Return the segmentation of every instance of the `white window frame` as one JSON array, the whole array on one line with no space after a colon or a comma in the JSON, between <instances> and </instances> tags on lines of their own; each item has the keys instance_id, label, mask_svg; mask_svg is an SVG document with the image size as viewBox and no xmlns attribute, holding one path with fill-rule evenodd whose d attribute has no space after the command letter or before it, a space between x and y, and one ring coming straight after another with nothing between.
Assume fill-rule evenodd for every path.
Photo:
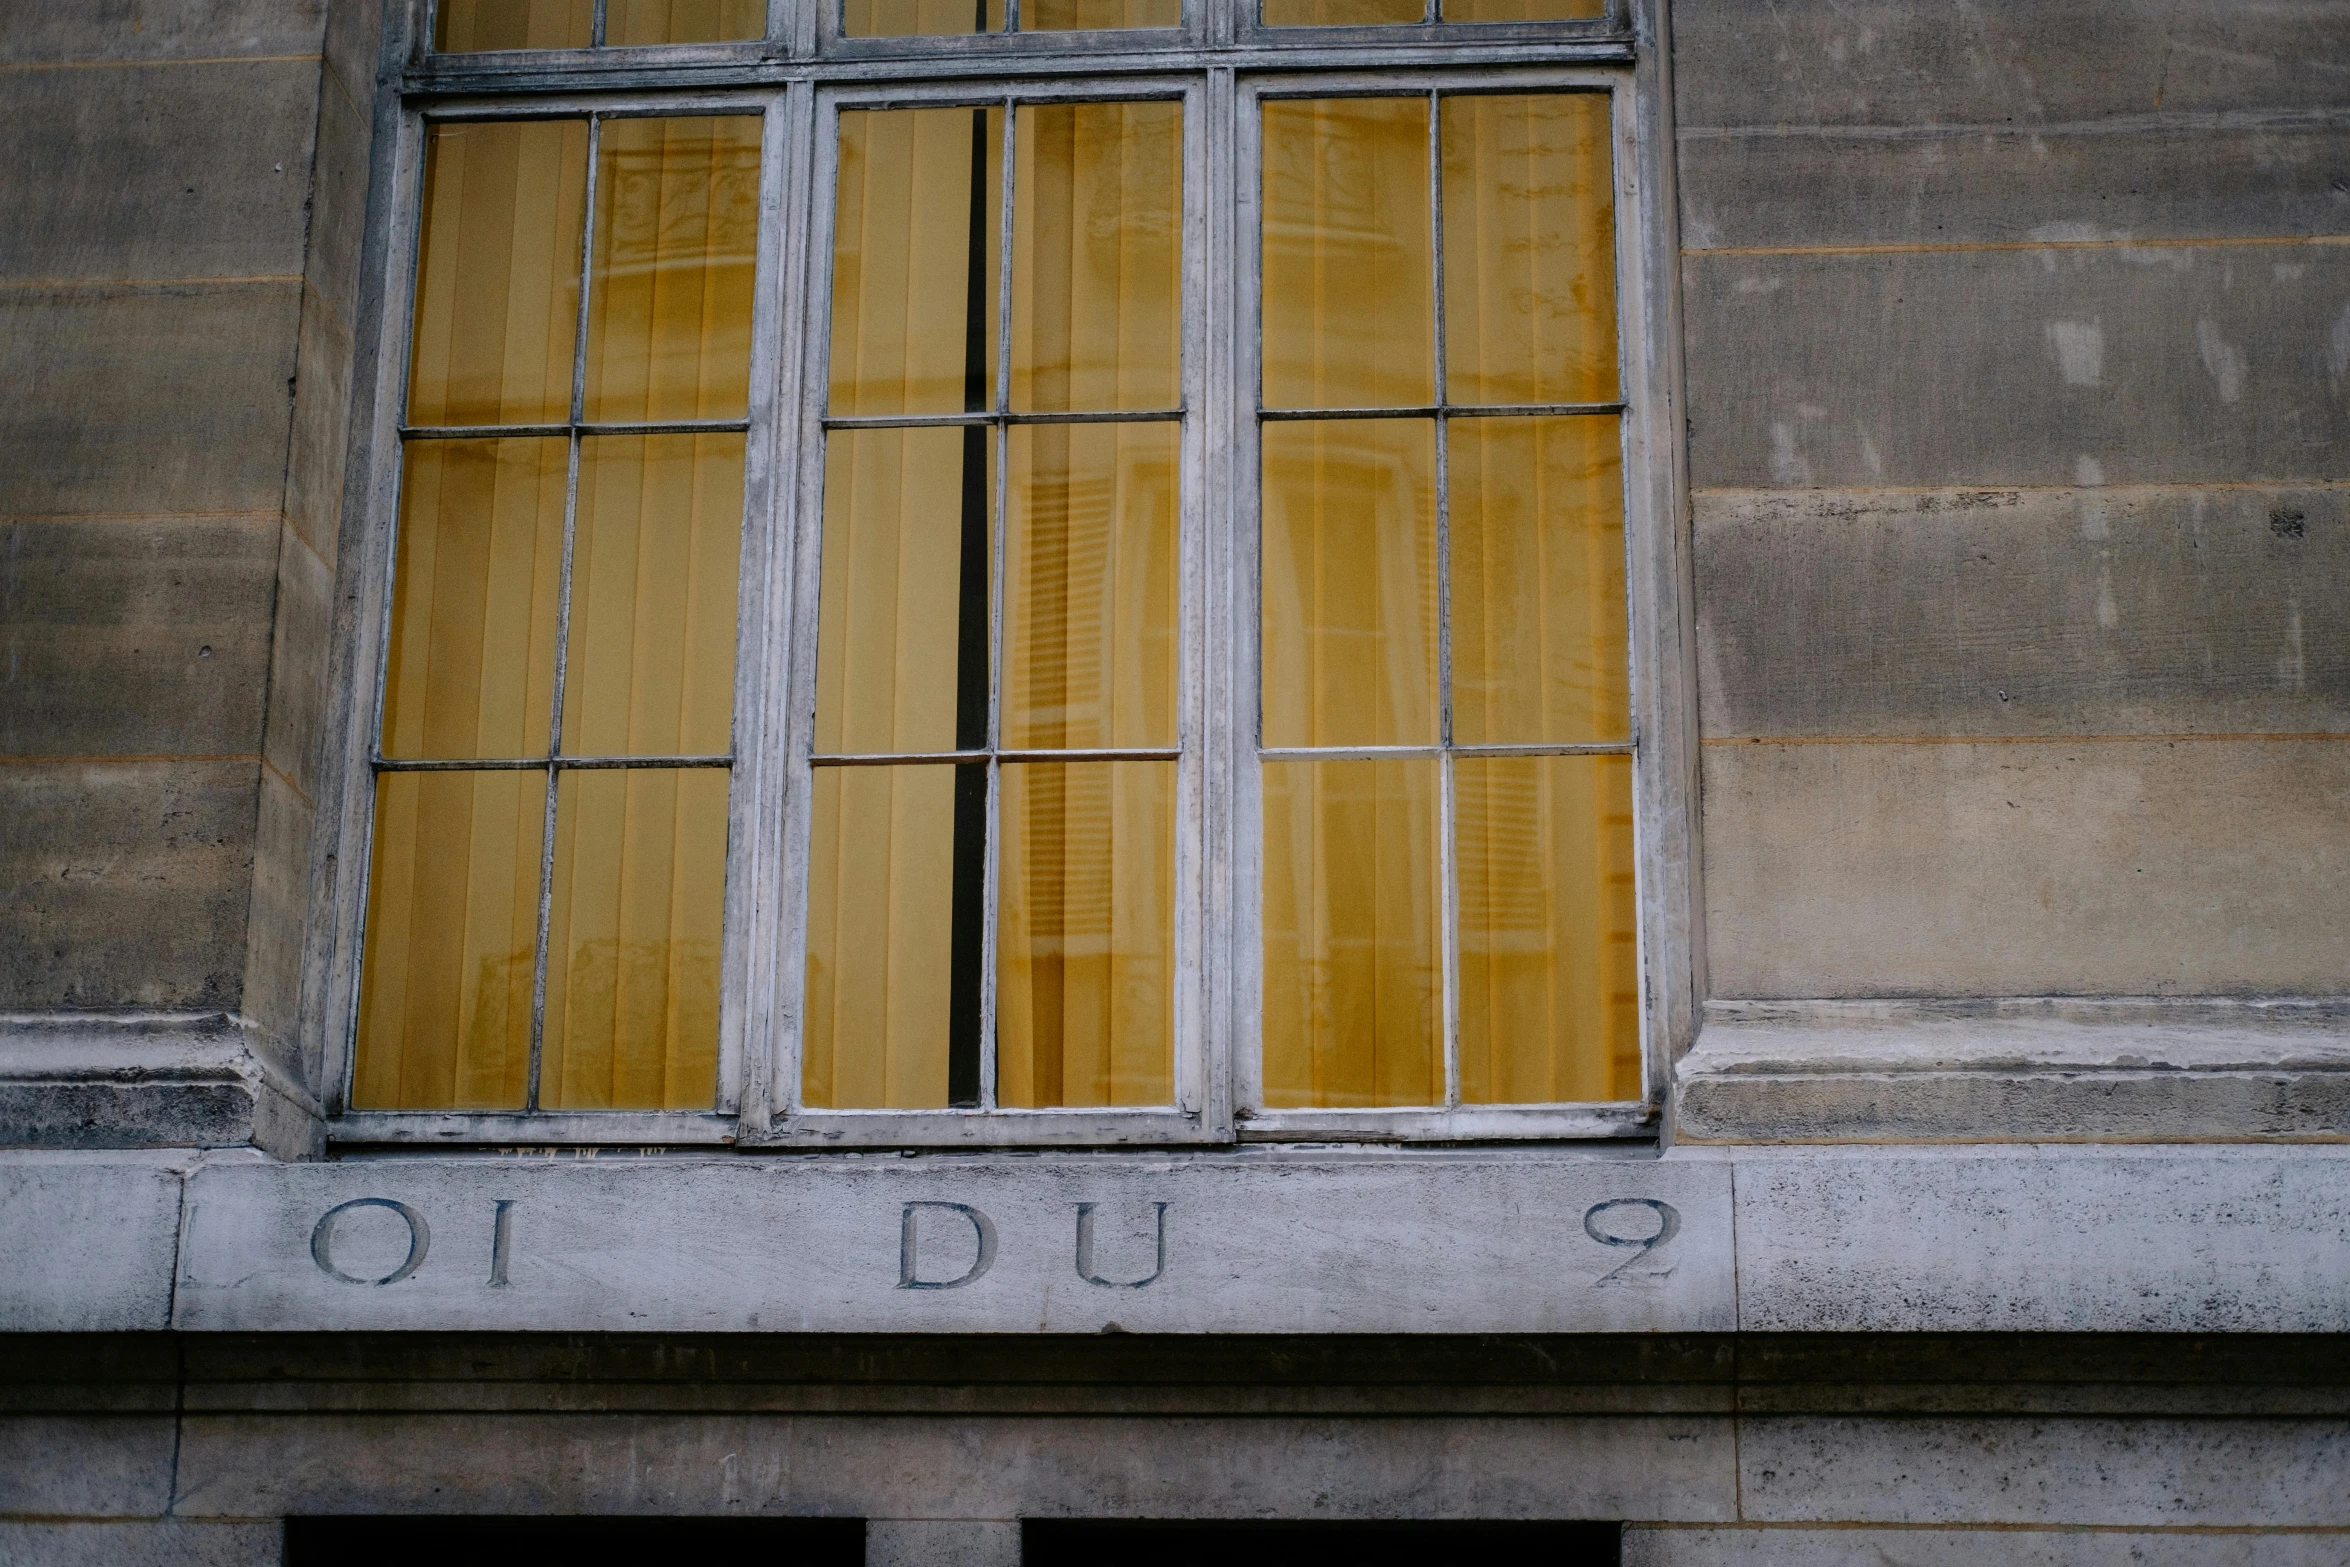
<instances>
[{"instance_id":1,"label":"white window frame","mask_svg":"<svg viewBox=\"0 0 2350 1567\"><path fill-rule=\"evenodd\" d=\"M386 58L406 61L405 90L379 116L371 206L372 308L360 343L335 674L338 704L319 828L330 873L304 974L301 1026L322 1080L329 1141L345 1146L735 1145L787 1149L1227 1145L1244 1141L1455 1142L1644 1138L1659 1134L1669 1064L1689 1042L1703 960L1696 941L1687 569L1664 66L1652 0L1615 0L1601 22L1284 29L1259 27L1253 0L1185 0L1183 27L1149 32L842 39L837 1L772 0L765 43L431 56L428 7L389 18ZM1643 1098L1628 1103L1328 1111L1264 1110L1258 1023L1257 483L1258 105L1268 97L1514 90L1605 91L1612 99L1642 1003ZM814 1110L799 1103L801 1018L835 132L841 108L1140 98L1184 102L1185 210L1174 1106L1136 1109ZM709 1111L508 1112L351 1110L349 1103L398 499L426 126L443 122L756 112L764 116L716 1100ZM992 1097L993 1039L985 1040L982 1079Z\"/></svg>"}]
</instances>

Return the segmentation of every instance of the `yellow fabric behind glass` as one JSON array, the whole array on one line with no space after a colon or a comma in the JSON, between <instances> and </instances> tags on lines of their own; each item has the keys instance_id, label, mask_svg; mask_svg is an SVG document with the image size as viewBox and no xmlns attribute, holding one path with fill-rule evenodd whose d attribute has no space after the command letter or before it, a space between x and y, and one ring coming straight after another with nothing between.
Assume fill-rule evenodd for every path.
<instances>
[{"instance_id":1,"label":"yellow fabric behind glass","mask_svg":"<svg viewBox=\"0 0 2350 1567\"><path fill-rule=\"evenodd\" d=\"M361 1109L519 1109L527 1089L546 776L541 770L480 773L398 773L379 776L352 1106Z\"/></svg>"},{"instance_id":2,"label":"yellow fabric behind glass","mask_svg":"<svg viewBox=\"0 0 2350 1567\"><path fill-rule=\"evenodd\" d=\"M815 747L819 754L950 750L956 739L962 486L965 436L958 427L833 431L826 447Z\"/></svg>"},{"instance_id":3,"label":"yellow fabric behind glass","mask_svg":"<svg viewBox=\"0 0 2350 1567\"><path fill-rule=\"evenodd\" d=\"M1022 0L1022 26L1025 31L1096 29L1125 29L1174 27L1181 24L1181 0Z\"/></svg>"},{"instance_id":4,"label":"yellow fabric behind glass","mask_svg":"<svg viewBox=\"0 0 2350 1567\"><path fill-rule=\"evenodd\" d=\"M602 422L741 418L746 410L757 223L761 121L756 117L606 119L601 128L585 393L586 420Z\"/></svg>"},{"instance_id":5,"label":"yellow fabric behind glass","mask_svg":"<svg viewBox=\"0 0 2350 1567\"><path fill-rule=\"evenodd\" d=\"M1437 736L1437 654L1433 420L1276 422L1262 426L1262 743L1275 747L1435 743Z\"/></svg>"},{"instance_id":6,"label":"yellow fabric behind glass","mask_svg":"<svg viewBox=\"0 0 2350 1567\"><path fill-rule=\"evenodd\" d=\"M744 436L721 434L600 437L582 440L566 674L563 749L571 755L719 755L731 751L738 566L742 528Z\"/></svg>"},{"instance_id":7,"label":"yellow fabric behind glass","mask_svg":"<svg viewBox=\"0 0 2350 1567\"><path fill-rule=\"evenodd\" d=\"M549 742L568 447L562 438L412 441L405 454L382 742L383 755L404 758L544 757Z\"/></svg>"},{"instance_id":8,"label":"yellow fabric behind glass","mask_svg":"<svg viewBox=\"0 0 2350 1567\"><path fill-rule=\"evenodd\" d=\"M1614 401L1618 394L1613 215L1608 96L1602 92L1509 97L1449 96L1440 101L1446 264L1447 396L1456 405Z\"/></svg>"},{"instance_id":9,"label":"yellow fabric behind glass","mask_svg":"<svg viewBox=\"0 0 2350 1567\"><path fill-rule=\"evenodd\" d=\"M1441 20L1459 23L1485 23L1595 19L1605 16L1606 0L1441 0Z\"/></svg>"},{"instance_id":10,"label":"yellow fabric behind glass","mask_svg":"<svg viewBox=\"0 0 2350 1567\"><path fill-rule=\"evenodd\" d=\"M1624 755L1531 758L1459 758L1455 765L1461 975L1459 1021L1461 1092L1464 1103L1625 1101L1640 1098L1639 1011L1630 758Z\"/></svg>"},{"instance_id":11,"label":"yellow fabric behind glass","mask_svg":"<svg viewBox=\"0 0 2350 1567\"><path fill-rule=\"evenodd\" d=\"M953 766L814 768L803 1058L803 1102L813 1108L944 1108L948 1102L954 767Z\"/></svg>"},{"instance_id":12,"label":"yellow fabric behind glass","mask_svg":"<svg viewBox=\"0 0 2350 1567\"><path fill-rule=\"evenodd\" d=\"M1180 430L1173 422L1016 426L1011 431L1004 625L1003 743L1014 750L1170 746L1176 743L1177 621L1177 478Z\"/></svg>"},{"instance_id":13,"label":"yellow fabric behind glass","mask_svg":"<svg viewBox=\"0 0 2350 1567\"><path fill-rule=\"evenodd\" d=\"M512 49L588 48L592 40L593 0L438 0L435 48L446 53Z\"/></svg>"},{"instance_id":14,"label":"yellow fabric behind glass","mask_svg":"<svg viewBox=\"0 0 2350 1567\"><path fill-rule=\"evenodd\" d=\"M1274 1108L1344 1108L1442 1104L1444 1097L1441 995L1441 904L1437 841L1438 765L1434 760L1264 762L1263 1066L1265 1103Z\"/></svg>"},{"instance_id":15,"label":"yellow fabric behind glass","mask_svg":"<svg viewBox=\"0 0 2350 1567\"><path fill-rule=\"evenodd\" d=\"M1421 0L1262 0L1261 22L1266 26L1324 26L1420 23L1425 17Z\"/></svg>"},{"instance_id":16,"label":"yellow fabric behind glass","mask_svg":"<svg viewBox=\"0 0 2350 1567\"><path fill-rule=\"evenodd\" d=\"M982 345L988 380L981 406L993 406L999 310L1002 110L954 109L844 111L841 115L835 220L830 375L831 412L848 416L964 411L975 137L978 143L986 321Z\"/></svg>"},{"instance_id":17,"label":"yellow fabric behind glass","mask_svg":"<svg viewBox=\"0 0 2350 1567\"><path fill-rule=\"evenodd\" d=\"M1618 421L1613 417L1455 419L1448 422L1454 738L1459 744L1584 743L1629 739L1626 573Z\"/></svg>"},{"instance_id":18,"label":"yellow fabric behind glass","mask_svg":"<svg viewBox=\"0 0 2350 1567\"><path fill-rule=\"evenodd\" d=\"M1181 104L1172 102L1023 105L1018 110L1014 188L1014 295L1011 408L1021 411L1100 411L1174 408L1180 403Z\"/></svg>"},{"instance_id":19,"label":"yellow fabric behind glass","mask_svg":"<svg viewBox=\"0 0 2350 1567\"><path fill-rule=\"evenodd\" d=\"M1417 97L1273 101L1263 105L1263 401L1273 408L1407 407L1433 402L1432 258L1427 101Z\"/></svg>"},{"instance_id":20,"label":"yellow fabric behind glass","mask_svg":"<svg viewBox=\"0 0 2350 1567\"><path fill-rule=\"evenodd\" d=\"M723 769L645 769L563 772L558 780L540 1105L550 1109L712 1109L715 1094L729 774Z\"/></svg>"},{"instance_id":21,"label":"yellow fabric behind glass","mask_svg":"<svg viewBox=\"0 0 2350 1567\"><path fill-rule=\"evenodd\" d=\"M612 46L710 42L757 39L765 35L767 0L608 0L605 43Z\"/></svg>"},{"instance_id":22,"label":"yellow fabric behind glass","mask_svg":"<svg viewBox=\"0 0 2350 1567\"><path fill-rule=\"evenodd\" d=\"M1002 31L1005 25L1004 0L844 0L844 34L850 37L934 35Z\"/></svg>"},{"instance_id":23,"label":"yellow fabric behind glass","mask_svg":"<svg viewBox=\"0 0 2350 1567\"><path fill-rule=\"evenodd\" d=\"M409 391L409 422L421 425L562 423L569 418L588 137L585 120L440 124L427 127L425 192Z\"/></svg>"},{"instance_id":24,"label":"yellow fabric behind glass","mask_svg":"<svg viewBox=\"0 0 2350 1567\"><path fill-rule=\"evenodd\" d=\"M1165 762L1005 765L1000 772L1000 855L997 933L998 1103L1012 1107L1165 1105L1172 1102L1174 940L1173 936L1175 765Z\"/></svg>"}]
</instances>

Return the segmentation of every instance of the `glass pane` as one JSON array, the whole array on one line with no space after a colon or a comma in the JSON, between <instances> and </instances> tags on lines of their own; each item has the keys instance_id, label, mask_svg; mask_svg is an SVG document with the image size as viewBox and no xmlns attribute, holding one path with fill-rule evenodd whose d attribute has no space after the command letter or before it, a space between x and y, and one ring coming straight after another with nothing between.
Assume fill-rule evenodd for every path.
<instances>
[{"instance_id":1,"label":"glass pane","mask_svg":"<svg viewBox=\"0 0 2350 1567\"><path fill-rule=\"evenodd\" d=\"M761 121L756 115L712 118L609 119L601 125L585 408L590 422L741 418L746 410L757 227Z\"/></svg>"},{"instance_id":2,"label":"glass pane","mask_svg":"<svg viewBox=\"0 0 2350 1567\"><path fill-rule=\"evenodd\" d=\"M729 774L720 768L563 771L558 782L540 1104L549 1109L712 1109L715 1097Z\"/></svg>"},{"instance_id":3,"label":"glass pane","mask_svg":"<svg viewBox=\"0 0 2350 1567\"><path fill-rule=\"evenodd\" d=\"M544 771L518 770L487 773L388 773L379 775L352 1106L363 1109L520 1109L527 1089L546 783Z\"/></svg>"},{"instance_id":4,"label":"glass pane","mask_svg":"<svg viewBox=\"0 0 2350 1567\"><path fill-rule=\"evenodd\" d=\"M767 0L607 0L606 45L640 45L748 40L765 36Z\"/></svg>"},{"instance_id":5,"label":"glass pane","mask_svg":"<svg viewBox=\"0 0 2350 1567\"><path fill-rule=\"evenodd\" d=\"M1001 109L845 110L841 115L834 244L830 385L831 411L843 416L965 411L993 406L999 310Z\"/></svg>"},{"instance_id":6,"label":"glass pane","mask_svg":"<svg viewBox=\"0 0 2350 1567\"><path fill-rule=\"evenodd\" d=\"M1166 1105L1173 1101L1174 867L1175 765L1168 761L1004 766L1001 770L997 1013L999 1104L1017 1107Z\"/></svg>"},{"instance_id":7,"label":"glass pane","mask_svg":"<svg viewBox=\"0 0 2350 1567\"><path fill-rule=\"evenodd\" d=\"M409 420L420 425L560 423L570 416L588 130L583 120L435 124L427 128L425 193L409 396Z\"/></svg>"},{"instance_id":8,"label":"glass pane","mask_svg":"<svg viewBox=\"0 0 2350 1567\"><path fill-rule=\"evenodd\" d=\"M405 450L382 744L387 756L452 758L544 756L551 720L568 444L561 438L519 438L502 440L412 441Z\"/></svg>"},{"instance_id":9,"label":"glass pane","mask_svg":"<svg viewBox=\"0 0 2350 1567\"><path fill-rule=\"evenodd\" d=\"M1425 14L1422 0L1262 0L1261 23L1270 27L1403 24L1422 22Z\"/></svg>"},{"instance_id":10,"label":"glass pane","mask_svg":"<svg viewBox=\"0 0 2350 1567\"><path fill-rule=\"evenodd\" d=\"M986 743L993 458L990 430L952 427L834 431L827 437L815 744L820 755L978 748Z\"/></svg>"},{"instance_id":11,"label":"glass pane","mask_svg":"<svg viewBox=\"0 0 2350 1567\"><path fill-rule=\"evenodd\" d=\"M1597 19L1606 15L1606 0L1441 0L1441 19L1448 22L1465 23L1485 23Z\"/></svg>"},{"instance_id":12,"label":"glass pane","mask_svg":"<svg viewBox=\"0 0 2350 1567\"><path fill-rule=\"evenodd\" d=\"M814 770L803 1060L803 1101L812 1108L943 1108L949 1104L951 1021L955 996L958 774L978 774L984 806L984 767L822 767Z\"/></svg>"},{"instance_id":13,"label":"glass pane","mask_svg":"<svg viewBox=\"0 0 2350 1567\"><path fill-rule=\"evenodd\" d=\"M1455 419L1448 422L1454 739L1461 744L1621 741L1629 738L1626 570L1618 421L1605 417Z\"/></svg>"},{"instance_id":14,"label":"glass pane","mask_svg":"<svg viewBox=\"0 0 2350 1567\"><path fill-rule=\"evenodd\" d=\"M1263 401L1267 407L1406 407L1433 402L1432 256L1427 102L1421 98L1272 101L1264 104Z\"/></svg>"},{"instance_id":15,"label":"glass pane","mask_svg":"<svg viewBox=\"0 0 2350 1567\"><path fill-rule=\"evenodd\" d=\"M573 755L718 755L730 752L739 556L742 526L744 436L724 434L593 438L582 441L565 689L564 750Z\"/></svg>"},{"instance_id":16,"label":"glass pane","mask_svg":"<svg viewBox=\"0 0 2350 1567\"><path fill-rule=\"evenodd\" d=\"M1176 743L1177 621L1177 499L1180 427L1172 423L1017 426L1011 430L1004 637L1007 659L1003 696L1003 743L1014 749L1170 746Z\"/></svg>"},{"instance_id":17,"label":"glass pane","mask_svg":"<svg viewBox=\"0 0 2350 1567\"><path fill-rule=\"evenodd\" d=\"M849 37L959 34L1002 31L1005 25L1004 0L843 0L843 32Z\"/></svg>"},{"instance_id":18,"label":"glass pane","mask_svg":"<svg viewBox=\"0 0 2350 1567\"><path fill-rule=\"evenodd\" d=\"M1027 31L1094 29L1126 29L1178 27L1181 23L1181 0L1022 0L1022 28Z\"/></svg>"},{"instance_id":19,"label":"glass pane","mask_svg":"<svg viewBox=\"0 0 2350 1567\"><path fill-rule=\"evenodd\" d=\"M1019 108L1016 135L1012 407L1022 410L1083 411L1172 408L1180 403L1181 104L1153 102L1032 105Z\"/></svg>"},{"instance_id":20,"label":"glass pane","mask_svg":"<svg viewBox=\"0 0 2350 1567\"><path fill-rule=\"evenodd\" d=\"M1264 763L1263 1054L1267 1106L1335 1108L1441 1104L1444 1100L1441 994L1441 903L1437 840L1438 764L1433 760Z\"/></svg>"},{"instance_id":21,"label":"glass pane","mask_svg":"<svg viewBox=\"0 0 2350 1567\"><path fill-rule=\"evenodd\" d=\"M1437 651L1433 420L1278 422L1262 427L1262 738L1268 747L1434 743L1437 735Z\"/></svg>"},{"instance_id":22,"label":"glass pane","mask_svg":"<svg viewBox=\"0 0 2350 1567\"><path fill-rule=\"evenodd\" d=\"M1609 98L1600 92L1506 97L1447 96L1440 108L1445 202L1447 397L1456 405L1614 401L1618 392Z\"/></svg>"},{"instance_id":23,"label":"glass pane","mask_svg":"<svg viewBox=\"0 0 2350 1567\"><path fill-rule=\"evenodd\" d=\"M1624 755L1533 758L1459 758L1455 765L1461 976L1458 1036L1462 1099L1469 1103L1626 1101L1640 1098L1639 1008L1630 758Z\"/></svg>"},{"instance_id":24,"label":"glass pane","mask_svg":"<svg viewBox=\"0 0 2350 1567\"><path fill-rule=\"evenodd\" d=\"M592 43L593 0L438 0L435 48L445 53L513 49L586 48Z\"/></svg>"}]
</instances>

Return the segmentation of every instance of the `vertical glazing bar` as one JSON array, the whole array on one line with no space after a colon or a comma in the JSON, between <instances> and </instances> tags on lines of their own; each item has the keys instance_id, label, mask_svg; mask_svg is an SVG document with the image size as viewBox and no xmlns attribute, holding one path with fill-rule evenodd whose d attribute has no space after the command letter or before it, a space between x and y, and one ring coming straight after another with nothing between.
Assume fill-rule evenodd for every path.
<instances>
[{"instance_id":1,"label":"vertical glazing bar","mask_svg":"<svg viewBox=\"0 0 2350 1567\"><path fill-rule=\"evenodd\" d=\"M998 416L989 432L995 463L989 623L988 705L985 744L991 753L1002 745L1001 719L1006 541L1009 473L1008 424L1002 416L1008 411L1013 299L1017 102L1005 101L1000 135L997 359L992 411ZM978 1104L985 1110L997 1105L997 881L1000 874L1000 765L991 754L986 771L986 837L982 897ZM1008 0L1008 26L1016 27L1018 0Z\"/></svg>"},{"instance_id":2,"label":"vertical glazing bar","mask_svg":"<svg viewBox=\"0 0 2350 1567\"><path fill-rule=\"evenodd\" d=\"M606 41L608 0L594 0L591 29L591 47L603 47Z\"/></svg>"},{"instance_id":3,"label":"vertical glazing bar","mask_svg":"<svg viewBox=\"0 0 2350 1567\"><path fill-rule=\"evenodd\" d=\"M1007 99L1003 105L1003 122L1001 130L999 208L998 336L995 396L989 408L1000 415L1008 411L1008 389L1012 357L1013 281L1016 213L1014 184L1018 103Z\"/></svg>"},{"instance_id":4,"label":"vertical glazing bar","mask_svg":"<svg viewBox=\"0 0 2350 1567\"><path fill-rule=\"evenodd\" d=\"M1428 97L1428 140L1430 177L1433 377L1435 420L1437 676L1440 759L1439 819L1442 1033L1446 1108L1456 1108L1460 1104L1458 882L1453 720L1453 678L1450 573L1449 446L1445 270L1440 101L1433 90Z\"/></svg>"}]
</instances>

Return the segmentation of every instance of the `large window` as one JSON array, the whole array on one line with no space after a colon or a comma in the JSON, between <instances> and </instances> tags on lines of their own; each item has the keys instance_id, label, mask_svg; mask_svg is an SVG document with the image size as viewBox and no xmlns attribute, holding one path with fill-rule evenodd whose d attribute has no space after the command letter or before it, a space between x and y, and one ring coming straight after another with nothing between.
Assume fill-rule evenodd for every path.
<instances>
[{"instance_id":1,"label":"large window","mask_svg":"<svg viewBox=\"0 0 2350 1567\"><path fill-rule=\"evenodd\" d=\"M372 450L380 548L360 566L348 848L368 873L346 901L325 1028L342 1139L888 1146L1633 1135L1653 1125L1655 1065L1688 961L1666 941L1680 869L1669 476L1649 453L1657 352L1636 144L1641 64L1618 19L1575 0L1264 0L1261 14L1189 0L855 0L816 12L714 0L444 0L413 66L384 262L390 297Z\"/></svg>"}]
</instances>

